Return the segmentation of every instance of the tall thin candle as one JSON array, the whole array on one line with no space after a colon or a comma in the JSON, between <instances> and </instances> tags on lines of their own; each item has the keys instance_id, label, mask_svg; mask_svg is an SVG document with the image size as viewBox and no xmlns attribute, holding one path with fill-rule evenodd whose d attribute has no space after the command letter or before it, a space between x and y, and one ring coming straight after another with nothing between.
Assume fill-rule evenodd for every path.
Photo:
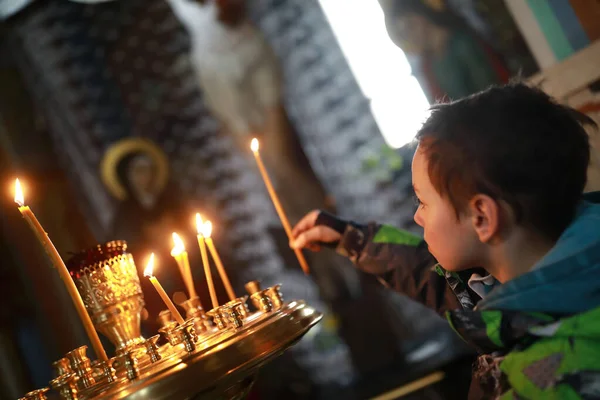
<instances>
[{"instance_id":1,"label":"tall thin candle","mask_svg":"<svg viewBox=\"0 0 600 400\"><path fill-rule=\"evenodd\" d=\"M291 226L273 186L269 176L259 153L259 142L255 137L251 143L251 150L252 150L258 167L272 201L288 237L290 241L293 239ZM294 251L302 269L307 276L309 273L309 268L305 258L300 249L295 249Z\"/></svg>"},{"instance_id":2,"label":"tall thin candle","mask_svg":"<svg viewBox=\"0 0 600 400\"><path fill-rule=\"evenodd\" d=\"M146 267L144 271L144 276L148 277L150 281L167 307L171 313L173 317L180 325L184 324L184 320L174 304L169 297L158 280L153 274L154 258L154 253L152 253Z\"/></svg>"},{"instance_id":3,"label":"tall thin candle","mask_svg":"<svg viewBox=\"0 0 600 400\"><path fill-rule=\"evenodd\" d=\"M24 218L27 222L44 248L54 266L58 272L74 304L76 310L81 320L85 330L98 359L102 361L107 361L108 357L103 347L96 330L73 280L70 275L67 268L59 254L45 231L30 208L24 204L24 197L19 180L17 178L15 186L15 201L19 206L19 210Z\"/></svg>"},{"instance_id":4,"label":"tall thin candle","mask_svg":"<svg viewBox=\"0 0 600 400\"><path fill-rule=\"evenodd\" d=\"M204 223L203 235L207 246L212 256L224 286L227 292L228 296L230 300L234 300L236 297L231 284L227 275L220 257L217 251L213 241L211 237L212 229L212 224L209 220Z\"/></svg>"},{"instance_id":5,"label":"tall thin candle","mask_svg":"<svg viewBox=\"0 0 600 400\"><path fill-rule=\"evenodd\" d=\"M171 256L175 258L179 268L181 276L188 291L189 298L198 297L194 286L192 274L187 251L186 250L183 242L177 233L173 232L172 236L174 243L174 247L171 252Z\"/></svg>"},{"instance_id":6,"label":"tall thin candle","mask_svg":"<svg viewBox=\"0 0 600 400\"><path fill-rule=\"evenodd\" d=\"M215 289L209 262L206 247L204 236L204 225L201 218L200 214L196 214L196 224L198 233L197 237L202 259L210 295L213 308L217 308L219 304Z\"/></svg>"}]
</instances>

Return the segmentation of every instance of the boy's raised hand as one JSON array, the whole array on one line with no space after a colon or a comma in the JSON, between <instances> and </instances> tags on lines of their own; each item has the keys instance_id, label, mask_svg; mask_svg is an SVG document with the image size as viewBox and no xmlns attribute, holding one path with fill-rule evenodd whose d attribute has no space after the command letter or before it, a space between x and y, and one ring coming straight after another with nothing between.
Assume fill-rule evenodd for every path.
<instances>
[{"instance_id":1,"label":"boy's raised hand","mask_svg":"<svg viewBox=\"0 0 600 400\"><path fill-rule=\"evenodd\" d=\"M320 251L322 243L331 243L339 241L341 238L341 234L329 227L324 225L315 225L320 212L319 210L313 210L303 217L295 226L292 231L293 240L290 241L290 246L294 249L299 249L306 248L313 251Z\"/></svg>"}]
</instances>

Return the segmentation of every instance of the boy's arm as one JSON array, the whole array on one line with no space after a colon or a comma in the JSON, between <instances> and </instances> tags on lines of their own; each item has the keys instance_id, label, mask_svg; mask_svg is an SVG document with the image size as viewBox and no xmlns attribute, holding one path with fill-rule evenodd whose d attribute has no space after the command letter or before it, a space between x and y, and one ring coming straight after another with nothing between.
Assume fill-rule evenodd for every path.
<instances>
[{"instance_id":1,"label":"boy's arm","mask_svg":"<svg viewBox=\"0 0 600 400\"><path fill-rule=\"evenodd\" d=\"M341 240L337 243L336 250L339 254L346 256L362 271L375 275L388 287L426 305L441 314L448 310L462 308L454 293L447 283L445 277L439 275L434 268L437 262L428 250L425 242L421 238L406 231L396 229L390 226L371 223L367 225L363 225L345 221L326 213L320 212L315 225L326 225L342 233Z\"/></svg>"}]
</instances>

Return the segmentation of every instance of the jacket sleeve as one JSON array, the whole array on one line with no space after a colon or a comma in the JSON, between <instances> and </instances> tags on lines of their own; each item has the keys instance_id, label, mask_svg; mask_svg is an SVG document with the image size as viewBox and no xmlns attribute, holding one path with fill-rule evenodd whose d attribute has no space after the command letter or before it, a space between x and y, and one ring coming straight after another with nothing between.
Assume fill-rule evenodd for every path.
<instances>
[{"instance_id":1,"label":"jacket sleeve","mask_svg":"<svg viewBox=\"0 0 600 400\"><path fill-rule=\"evenodd\" d=\"M444 277L436 271L437 262L428 250L426 244L423 239L406 231L396 229L390 226L371 223L364 225L346 221L342 224L340 219L333 221L330 215L325 218L319 218L317 223L323 223L339 231L343 230L342 237L336 248L338 253L349 258L360 270L376 276L386 286L423 304L441 314L448 310L461 308L459 301Z\"/></svg>"}]
</instances>

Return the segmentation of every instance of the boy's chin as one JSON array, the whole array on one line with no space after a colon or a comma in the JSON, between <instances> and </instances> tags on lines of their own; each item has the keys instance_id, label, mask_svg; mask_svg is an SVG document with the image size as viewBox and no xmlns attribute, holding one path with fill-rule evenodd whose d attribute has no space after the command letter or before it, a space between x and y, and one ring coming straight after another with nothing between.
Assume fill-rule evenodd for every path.
<instances>
[{"instance_id":1,"label":"boy's chin","mask_svg":"<svg viewBox=\"0 0 600 400\"><path fill-rule=\"evenodd\" d=\"M443 253L442 256L437 256L433 249L429 248L429 250L436 259L441 267L445 270L449 272L459 272L474 268L478 265L476 260L471 257L458 257L455 255L449 255L445 258Z\"/></svg>"}]
</instances>

